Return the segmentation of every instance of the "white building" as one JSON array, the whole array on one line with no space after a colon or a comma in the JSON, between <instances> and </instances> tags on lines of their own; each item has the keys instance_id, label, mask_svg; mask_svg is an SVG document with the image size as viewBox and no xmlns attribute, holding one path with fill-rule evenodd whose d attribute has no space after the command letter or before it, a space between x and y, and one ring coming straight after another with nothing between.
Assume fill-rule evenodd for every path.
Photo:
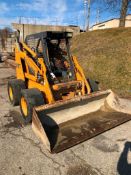
<instances>
[{"instance_id":1,"label":"white building","mask_svg":"<svg viewBox=\"0 0 131 175\"><path fill-rule=\"evenodd\" d=\"M115 28L119 27L120 19L118 18L113 18L115 19L111 19L107 21L96 24L91 27L90 30L97 30L102 29ZM125 25L125 27L131 27L131 15L127 15Z\"/></svg>"}]
</instances>

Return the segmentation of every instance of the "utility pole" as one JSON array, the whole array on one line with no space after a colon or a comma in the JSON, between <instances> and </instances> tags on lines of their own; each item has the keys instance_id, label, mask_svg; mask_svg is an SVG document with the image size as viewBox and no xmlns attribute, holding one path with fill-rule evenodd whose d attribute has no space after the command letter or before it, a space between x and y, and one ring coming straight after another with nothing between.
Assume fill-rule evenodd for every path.
<instances>
[{"instance_id":1,"label":"utility pole","mask_svg":"<svg viewBox=\"0 0 131 175\"><path fill-rule=\"evenodd\" d=\"M27 24L29 24L29 18L26 18Z\"/></svg>"},{"instance_id":2,"label":"utility pole","mask_svg":"<svg viewBox=\"0 0 131 175\"><path fill-rule=\"evenodd\" d=\"M91 0L88 0L88 9L87 14L88 12L87 17L87 26L86 30L88 31L90 26L90 12Z\"/></svg>"},{"instance_id":3,"label":"utility pole","mask_svg":"<svg viewBox=\"0 0 131 175\"><path fill-rule=\"evenodd\" d=\"M101 10L97 9L96 16L96 23L97 25L100 21L100 11Z\"/></svg>"},{"instance_id":4,"label":"utility pole","mask_svg":"<svg viewBox=\"0 0 131 175\"><path fill-rule=\"evenodd\" d=\"M35 17L34 19L34 24L36 25L37 24L36 19Z\"/></svg>"},{"instance_id":5,"label":"utility pole","mask_svg":"<svg viewBox=\"0 0 131 175\"><path fill-rule=\"evenodd\" d=\"M85 30L88 31L90 26L90 12L91 0L84 0L84 9L85 23Z\"/></svg>"},{"instance_id":6,"label":"utility pole","mask_svg":"<svg viewBox=\"0 0 131 175\"><path fill-rule=\"evenodd\" d=\"M23 23L22 22L22 17L20 15L19 20L19 24Z\"/></svg>"},{"instance_id":7,"label":"utility pole","mask_svg":"<svg viewBox=\"0 0 131 175\"><path fill-rule=\"evenodd\" d=\"M78 27L79 23L79 16L77 14L76 19L76 24Z\"/></svg>"},{"instance_id":8,"label":"utility pole","mask_svg":"<svg viewBox=\"0 0 131 175\"><path fill-rule=\"evenodd\" d=\"M87 6L88 0L84 0L84 29L86 32L87 24Z\"/></svg>"},{"instance_id":9,"label":"utility pole","mask_svg":"<svg viewBox=\"0 0 131 175\"><path fill-rule=\"evenodd\" d=\"M58 18L56 16L55 21L57 27L58 24Z\"/></svg>"}]
</instances>

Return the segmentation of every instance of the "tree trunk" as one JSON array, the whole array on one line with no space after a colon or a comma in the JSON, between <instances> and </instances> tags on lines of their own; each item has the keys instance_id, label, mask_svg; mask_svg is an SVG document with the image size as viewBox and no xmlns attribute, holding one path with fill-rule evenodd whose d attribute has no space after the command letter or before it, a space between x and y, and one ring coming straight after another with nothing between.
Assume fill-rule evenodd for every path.
<instances>
[{"instance_id":1,"label":"tree trunk","mask_svg":"<svg viewBox=\"0 0 131 175\"><path fill-rule=\"evenodd\" d=\"M125 24L127 12L128 8L129 0L122 0L122 4L120 18L120 22L119 27L125 27Z\"/></svg>"}]
</instances>

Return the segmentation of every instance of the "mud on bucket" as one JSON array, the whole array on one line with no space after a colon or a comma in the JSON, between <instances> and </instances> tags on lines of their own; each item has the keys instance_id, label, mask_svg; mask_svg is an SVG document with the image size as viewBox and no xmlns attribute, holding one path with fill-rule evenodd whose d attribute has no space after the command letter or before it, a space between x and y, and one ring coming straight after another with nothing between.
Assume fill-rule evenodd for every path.
<instances>
[{"instance_id":1,"label":"mud on bucket","mask_svg":"<svg viewBox=\"0 0 131 175\"><path fill-rule=\"evenodd\" d=\"M41 138L42 141L50 152L55 153L60 152L77 144L93 137L124 122L131 119L128 114L122 114L118 112L111 109L109 110L101 110L105 104L106 98L110 93L110 91L105 91L103 92L98 92L90 95L77 98L62 102L57 102L54 104L41 106L34 109L33 114L32 125L33 129L37 136Z\"/></svg>"}]
</instances>

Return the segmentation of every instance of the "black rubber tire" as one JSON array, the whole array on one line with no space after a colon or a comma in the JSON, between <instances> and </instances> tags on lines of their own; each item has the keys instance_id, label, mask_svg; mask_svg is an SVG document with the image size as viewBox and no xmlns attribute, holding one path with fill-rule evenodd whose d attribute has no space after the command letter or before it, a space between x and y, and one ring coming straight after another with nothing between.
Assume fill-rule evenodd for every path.
<instances>
[{"instance_id":1,"label":"black rubber tire","mask_svg":"<svg viewBox=\"0 0 131 175\"><path fill-rule=\"evenodd\" d=\"M91 92L95 92L99 91L99 82L93 80L89 78L87 80L91 88Z\"/></svg>"},{"instance_id":2,"label":"black rubber tire","mask_svg":"<svg viewBox=\"0 0 131 175\"><path fill-rule=\"evenodd\" d=\"M33 107L38 106L45 104L44 99L42 92L37 89L25 89L27 90L22 90L21 95L21 99L23 96L25 100L27 105L27 116L24 115L21 105L21 101L20 104L20 109L22 114L22 118L23 118L25 124L27 124L31 122L32 121Z\"/></svg>"},{"instance_id":3,"label":"black rubber tire","mask_svg":"<svg viewBox=\"0 0 131 175\"><path fill-rule=\"evenodd\" d=\"M21 90L26 89L25 82L23 80L17 79L12 79L14 80L9 80L8 83L8 88L7 86L8 90L8 94L10 102L13 106L15 106L19 105L19 101L21 96ZM11 87L13 94L13 99L11 99L9 93L9 88Z\"/></svg>"},{"instance_id":4,"label":"black rubber tire","mask_svg":"<svg viewBox=\"0 0 131 175\"><path fill-rule=\"evenodd\" d=\"M2 61L2 57L0 53L0 63L4 62Z\"/></svg>"}]
</instances>

